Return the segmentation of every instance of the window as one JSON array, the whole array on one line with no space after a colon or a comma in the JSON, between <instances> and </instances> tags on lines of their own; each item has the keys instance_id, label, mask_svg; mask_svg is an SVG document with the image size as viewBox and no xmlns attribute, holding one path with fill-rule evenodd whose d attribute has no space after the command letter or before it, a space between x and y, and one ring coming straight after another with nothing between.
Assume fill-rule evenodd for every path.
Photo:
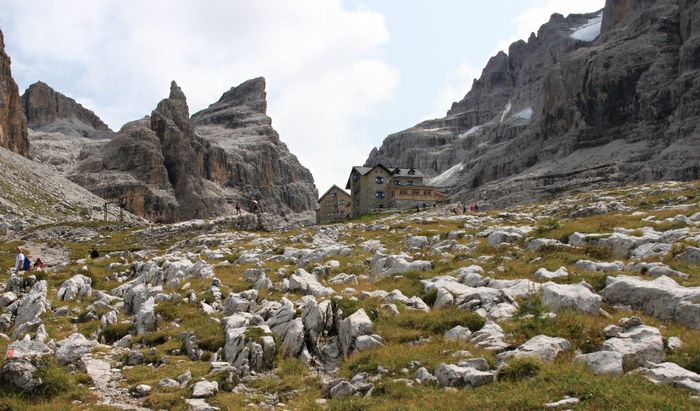
<instances>
[{"instance_id":1,"label":"window","mask_svg":"<svg viewBox=\"0 0 700 411\"><path fill-rule=\"evenodd\" d=\"M335 193L332 193L329 195L333 198L337 197L337 193L333 192Z\"/></svg>"},{"instance_id":2,"label":"window","mask_svg":"<svg viewBox=\"0 0 700 411\"><path fill-rule=\"evenodd\" d=\"M410 168L408 172L409 175L413 175L415 174L415 170L414 168Z\"/></svg>"},{"instance_id":3,"label":"window","mask_svg":"<svg viewBox=\"0 0 700 411\"><path fill-rule=\"evenodd\" d=\"M415 182L413 181L409 181L408 180L407 185L412 186L416 185L415 184Z\"/></svg>"},{"instance_id":4,"label":"window","mask_svg":"<svg viewBox=\"0 0 700 411\"><path fill-rule=\"evenodd\" d=\"M357 181L359 179L359 175L357 173L353 173L352 177L352 181Z\"/></svg>"},{"instance_id":5,"label":"window","mask_svg":"<svg viewBox=\"0 0 700 411\"><path fill-rule=\"evenodd\" d=\"M375 197L378 198L383 199L385 197L385 193L382 191L378 191L375 193Z\"/></svg>"},{"instance_id":6,"label":"window","mask_svg":"<svg viewBox=\"0 0 700 411\"><path fill-rule=\"evenodd\" d=\"M375 182L378 184L383 184L384 182L384 177L382 176L379 176L375 177Z\"/></svg>"}]
</instances>

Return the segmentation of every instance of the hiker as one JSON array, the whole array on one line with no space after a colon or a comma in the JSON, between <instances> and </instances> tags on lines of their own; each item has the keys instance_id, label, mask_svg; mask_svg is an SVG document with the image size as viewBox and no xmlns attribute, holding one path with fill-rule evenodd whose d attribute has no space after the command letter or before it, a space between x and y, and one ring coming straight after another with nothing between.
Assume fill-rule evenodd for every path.
<instances>
[{"instance_id":1,"label":"hiker","mask_svg":"<svg viewBox=\"0 0 700 411\"><path fill-rule=\"evenodd\" d=\"M419 204L417 202L415 208L416 208L416 212L419 212L420 210Z\"/></svg>"},{"instance_id":2,"label":"hiker","mask_svg":"<svg viewBox=\"0 0 700 411\"><path fill-rule=\"evenodd\" d=\"M240 216L241 214L241 206L239 201L236 201L235 208L237 212L237 215Z\"/></svg>"},{"instance_id":3,"label":"hiker","mask_svg":"<svg viewBox=\"0 0 700 411\"><path fill-rule=\"evenodd\" d=\"M22 251L20 247L16 247L16 261L14 269L14 273L18 275L20 271L27 271L30 269L30 265L29 261L25 256Z\"/></svg>"},{"instance_id":4,"label":"hiker","mask_svg":"<svg viewBox=\"0 0 700 411\"><path fill-rule=\"evenodd\" d=\"M258 212L259 205L257 200L253 200L252 202L251 209L252 213L257 214Z\"/></svg>"},{"instance_id":5,"label":"hiker","mask_svg":"<svg viewBox=\"0 0 700 411\"><path fill-rule=\"evenodd\" d=\"M477 212L479 211L477 203L474 203L474 211Z\"/></svg>"},{"instance_id":6,"label":"hiker","mask_svg":"<svg viewBox=\"0 0 700 411\"><path fill-rule=\"evenodd\" d=\"M462 209L462 213L465 214L467 213L467 209L466 205L463 205Z\"/></svg>"},{"instance_id":7,"label":"hiker","mask_svg":"<svg viewBox=\"0 0 700 411\"><path fill-rule=\"evenodd\" d=\"M38 257L34 263L34 270L37 271L43 271L44 269L44 265L43 261L39 258Z\"/></svg>"}]
</instances>

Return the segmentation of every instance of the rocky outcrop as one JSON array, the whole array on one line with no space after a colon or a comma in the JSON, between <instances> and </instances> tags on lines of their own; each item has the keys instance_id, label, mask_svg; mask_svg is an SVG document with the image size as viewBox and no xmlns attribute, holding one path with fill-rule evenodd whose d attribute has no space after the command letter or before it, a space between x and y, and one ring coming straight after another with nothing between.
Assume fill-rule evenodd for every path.
<instances>
[{"instance_id":1,"label":"rocky outcrop","mask_svg":"<svg viewBox=\"0 0 700 411\"><path fill-rule=\"evenodd\" d=\"M312 175L297 159L280 139L278 134L271 126L272 120L266 113L267 104L264 78L260 77L245 82L223 94L220 100L192 116L192 121L197 135L210 145L204 164L206 178L219 184L225 191L227 196L247 204L250 199L256 198L263 210L277 214L312 210L316 207L317 194Z\"/></svg>"},{"instance_id":2,"label":"rocky outcrop","mask_svg":"<svg viewBox=\"0 0 700 411\"><path fill-rule=\"evenodd\" d=\"M29 128L37 131L61 133L67 135L94 138L107 138L111 136L112 132L108 126L93 112L85 108L74 100L54 90L44 82L38 82L29 86L21 97L22 107Z\"/></svg>"},{"instance_id":3,"label":"rocky outcrop","mask_svg":"<svg viewBox=\"0 0 700 411\"><path fill-rule=\"evenodd\" d=\"M175 82L171 83L170 97L161 101L149 117L126 124L112 140L103 146L85 146L81 152L78 165L69 174L69 178L103 198L117 202L135 214L157 222L170 222L235 213L233 205L238 200L246 209L252 200L256 199L263 211L277 214L312 210L315 206L317 193L311 175L288 150L272 127L270 118L265 115L266 103L263 79L254 79L226 92L218 102L190 118L185 95Z\"/></svg>"},{"instance_id":4,"label":"rocky outcrop","mask_svg":"<svg viewBox=\"0 0 700 411\"><path fill-rule=\"evenodd\" d=\"M491 59L464 99L454 104L444 118L424 122L412 128L389 136L379 148L372 151L366 164L384 163L399 167L415 167L434 177L429 183L439 186L454 199L479 202L496 206L553 197L569 190L629 182L673 179L688 180L700 177L700 93L700 79L698 3L685 0L608 0L602 12L564 17L556 14L526 41L513 42L507 53L500 53Z\"/></svg>"},{"instance_id":5,"label":"rocky outcrop","mask_svg":"<svg viewBox=\"0 0 700 411\"><path fill-rule=\"evenodd\" d=\"M29 154L29 144L27 127L26 122L22 114L21 104L18 87L11 75L11 61L9 56L5 53L4 46L4 36L0 30L0 146L27 157Z\"/></svg>"}]
</instances>

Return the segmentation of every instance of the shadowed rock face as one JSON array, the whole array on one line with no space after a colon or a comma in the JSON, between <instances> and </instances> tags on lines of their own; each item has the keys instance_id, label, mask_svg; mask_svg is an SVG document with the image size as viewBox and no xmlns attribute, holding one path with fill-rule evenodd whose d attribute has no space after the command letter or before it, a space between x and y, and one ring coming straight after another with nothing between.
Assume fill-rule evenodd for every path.
<instances>
[{"instance_id":1,"label":"shadowed rock face","mask_svg":"<svg viewBox=\"0 0 700 411\"><path fill-rule=\"evenodd\" d=\"M442 175L438 183L456 199L503 205L553 197L563 192L584 187L664 179L695 179L700 177L700 68L699 2L687 0L633 1L608 1L603 12L565 17L556 14L526 42L514 42L507 55L502 53L492 58L465 98L452 106L446 117L424 122L412 128L388 137L380 148L372 150L366 164L380 162L401 167L416 166L432 176ZM595 24L602 28L599 36Z\"/></svg>"},{"instance_id":2,"label":"shadowed rock face","mask_svg":"<svg viewBox=\"0 0 700 411\"><path fill-rule=\"evenodd\" d=\"M4 49L4 36L0 30L0 146L25 156L29 156L29 142L26 122L23 116L21 106L18 87L11 75L11 61Z\"/></svg>"},{"instance_id":3,"label":"shadowed rock face","mask_svg":"<svg viewBox=\"0 0 700 411\"><path fill-rule=\"evenodd\" d=\"M85 108L74 100L54 90L42 81L30 85L22 96L22 106L29 128L37 131L50 132L58 132L64 134L92 138L106 138L111 136L112 132L108 126L93 112Z\"/></svg>"},{"instance_id":4,"label":"shadowed rock face","mask_svg":"<svg viewBox=\"0 0 700 411\"><path fill-rule=\"evenodd\" d=\"M245 82L223 94L219 101L192 116L192 120L197 134L209 145L205 163L205 171L208 179L218 183L228 191L230 196L239 200L246 206L248 199L257 198L263 210L276 213L297 212L315 209L318 194L311 173L303 166L280 139L278 133L271 127L271 119L266 114L266 103L265 82L264 78L256 78Z\"/></svg>"},{"instance_id":5,"label":"shadowed rock face","mask_svg":"<svg viewBox=\"0 0 700 411\"><path fill-rule=\"evenodd\" d=\"M161 101L149 117L125 125L112 140L103 145L85 145L78 166L69 173L70 179L104 198L122 202L127 209L152 221L168 222L216 216L233 213L236 199L246 208L251 200L257 199L263 211L274 213L309 211L315 207L317 193L311 175L288 150L272 127L270 118L266 116L265 79L259 78L247 82L226 92L218 102L190 118L185 95L175 82L171 83L170 97Z\"/></svg>"}]
</instances>

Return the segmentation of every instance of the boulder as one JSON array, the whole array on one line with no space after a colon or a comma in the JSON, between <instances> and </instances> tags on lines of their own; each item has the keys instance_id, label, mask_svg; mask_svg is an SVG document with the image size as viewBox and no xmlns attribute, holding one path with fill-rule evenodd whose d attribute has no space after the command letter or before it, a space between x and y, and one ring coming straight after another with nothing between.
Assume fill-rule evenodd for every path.
<instances>
[{"instance_id":1,"label":"boulder","mask_svg":"<svg viewBox=\"0 0 700 411\"><path fill-rule=\"evenodd\" d=\"M640 262L636 263L629 263L624 269L625 272L637 273L653 277L667 276L681 278L689 278L688 274L683 273L672 269L663 263L657 262Z\"/></svg>"},{"instance_id":2,"label":"boulder","mask_svg":"<svg viewBox=\"0 0 700 411\"><path fill-rule=\"evenodd\" d=\"M679 285L671 278L662 276L650 281L643 280L638 277L622 276L613 277L609 276L606 280L606 287L600 293L606 303L613 305L625 305L640 311L664 321L675 320L693 329L700 329L700 304L695 303L700 297L700 287L684 287Z\"/></svg>"},{"instance_id":3,"label":"boulder","mask_svg":"<svg viewBox=\"0 0 700 411\"><path fill-rule=\"evenodd\" d=\"M439 380L424 367L420 367L415 373L413 378L419 383L426 385L437 385Z\"/></svg>"},{"instance_id":4,"label":"boulder","mask_svg":"<svg viewBox=\"0 0 700 411\"><path fill-rule=\"evenodd\" d=\"M586 287L580 284L557 284L549 281L542 286L542 304L547 306L556 312L563 310L572 310L594 315L599 313L602 297L592 292Z\"/></svg>"},{"instance_id":5,"label":"boulder","mask_svg":"<svg viewBox=\"0 0 700 411\"><path fill-rule=\"evenodd\" d=\"M676 260L690 264L700 264L700 248L697 247L687 246L684 251L679 254L675 257Z\"/></svg>"},{"instance_id":6,"label":"boulder","mask_svg":"<svg viewBox=\"0 0 700 411\"><path fill-rule=\"evenodd\" d=\"M56 350L55 355L58 363L64 365L76 363L80 359L91 352L93 348L97 346L98 342L94 340L89 340L80 333L74 333L67 338L56 343L58 347Z\"/></svg>"},{"instance_id":7,"label":"boulder","mask_svg":"<svg viewBox=\"0 0 700 411\"><path fill-rule=\"evenodd\" d=\"M541 268L534 272L534 277L540 280L544 280L546 281L558 278L564 278L569 276L569 273L565 267L561 267L554 271L550 271L545 268Z\"/></svg>"},{"instance_id":8,"label":"boulder","mask_svg":"<svg viewBox=\"0 0 700 411\"><path fill-rule=\"evenodd\" d=\"M592 353L577 355L574 360L576 361L585 363L590 371L595 374L618 375L622 375L624 371L623 368L623 358L622 354L616 351L600 351Z\"/></svg>"},{"instance_id":9,"label":"boulder","mask_svg":"<svg viewBox=\"0 0 700 411\"><path fill-rule=\"evenodd\" d=\"M219 390L218 382L214 381L208 381L200 381L195 384L193 389L192 398L208 398L214 396Z\"/></svg>"},{"instance_id":10,"label":"boulder","mask_svg":"<svg viewBox=\"0 0 700 411\"><path fill-rule=\"evenodd\" d=\"M148 332L154 331L157 329L158 321L157 317L155 313L155 308L154 301L153 297L149 297L140 307L136 315L136 330L138 335L142 335Z\"/></svg>"},{"instance_id":11,"label":"boulder","mask_svg":"<svg viewBox=\"0 0 700 411\"><path fill-rule=\"evenodd\" d=\"M359 309L354 313L343 320L340 324L338 332L339 341L343 355L347 357L352 353L355 348L356 339L360 336L365 335L371 335L373 332L372 322L363 309Z\"/></svg>"},{"instance_id":12,"label":"boulder","mask_svg":"<svg viewBox=\"0 0 700 411\"><path fill-rule=\"evenodd\" d=\"M662 362L664 363L655 364L649 363L644 367L638 369L637 372L644 376L651 381L657 384L667 384L680 385L681 382L691 382L696 384L700 384L700 375L694 372L688 370L672 362ZM692 386L692 384L683 384L686 386ZM695 394L698 394L697 389Z\"/></svg>"},{"instance_id":13,"label":"boulder","mask_svg":"<svg viewBox=\"0 0 700 411\"><path fill-rule=\"evenodd\" d=\"M37 320L45 312L51 308L50 302L47 299L47 282L43 280L34 284L28 293L21 298L18 302L17 311L14 324L16 329L25 323Z\"/></svg>"},{"instance_id":14,"label":"boulder","mask_svg":"<svg viewBox=\"0 0 700 411\"><path fill-rule=\"evenodd\" d=\"M435 371L435 376L441 386L458 388L465 387L477 387L494 382L495 380L495 373L480 371L474 368L468 367L462 367L452 364L446 364L442 363Z\"/></svg>"},{"instance_id":15,"label":"boulder","mask_svg":"<svg viewBox=\"0 0 700 411\"><path fill-rule=\"evenodd\" d=\"M274 365L275 354L277 349L272 333L269 327L265 325L253 326L247 326L247 322L243 323L231 321L226 323L225 334L225 343L223 349L224 358L240 371L241 375L247 374L245 370L257 372L263 371L271 369Z\"/></svg>"},{"instance_id":16,"label":"boulder","mask_svg":"<svg viewBox=\"0 0 700 411\"><path fill-rule=\"evenodd\" d=\"M583 259L577 261L574 265L574 267L582 270L594 272L603 272L605 273L618 271L622 271L624 267L623 263L619 261L611 262L613 263L603 262L597 262Z\"/></svg>"},{"instance_id":17,"label":"boulder","mask_svg":"<svg viewBox=\"0 0 700 411\"><path fill-rule=\"evenodd\" d=\"M657 328L644 325L638 325L628 329L624 332L619 333L617 337L609 338L601 347L603 351L614 351L622 354L622 363L624 371L629 371L644 366L647 362L658 363L662 362L664 345L662 336Z\"/></svg>"},{"instance_id":18,"label":"boulder","mask_svg":"<svg viewBox=\"0 0 700 411\"><path fill-rule=\"evenodd\" d=\"M57 292L57 297L61 300L72 300L79 299L90 296L92 291L91 285L93 281L88 277L78 274L77 274L64 282L59 288Z\"/></svg>"},{"instance_id":19,"label":"boulder","mask_svg":"<svg viewBox=\"0 0 700 411\"><path fill-rule=\"evenodd\" d=\"M4 363L0 369L0 379L8 382L18 388L24 391L30 391L38 387L42 384L42 379L37 375L37 369L32 363L24 359L9 359Z\"/></svg>"},{"instance_id":20,"label":"boulder","mask_svg":"<svg viewBox=\"0 0 700 411\"><path fill-rule=\"evenodd\" d=\"M453 328L449 330L445 333L443 338L447 340L454 341L465 342L469 342L472 334L469 328L457 325Z\"/></svg>"},{"instance_id":21,"label":"boulder","mask_svg":"<svg viewBox=\"0 0 700 411\"><path fill-rule=\"evenodd\" d=\"M307 272L303 269L298 269L289 279L289 291L299 291L305 294L310 294L316 297L328 297L336 293L332 288L323 286L314 275Z\"/></svg>"},{"instance_id":22,"label":"boulder","mask_svg":"<svg viewBox=\"0 0 700 411\"><path fill-rule=\"evenodd\" d=\"M220 408L209 405L204 399L194 398L192 399L186 399L185 402L187 406L187 411L219 411Z\"/></svg>"},{"instance_id":23,"label":"boulder","mask_svg":"<svg viewBox=\"0 0 700 411\"><path fill-rule=\"evenodd\" d=\"M357 276L353 274L349 274L341 273L329 279L328 282L333 285L350 284L356 284L358 283Z\"/></svg>"},{"instance_id":24,"label":"boulder","mask_svg":"<svg viewBox=\"0 0 700 411\"><path fill-rule=\"evenodd\" d=\"M505 340L505 334L502 328L496 323L488 320L482 328L471 335L471 343L477 347L492 352L500 352L509 347Z\"/></svg>"},{"instance_id":25,"label":"boulder","mask_svg":"<svg viewBox=\"0 0 700 411\"><path fill-rule=\"evenodd\" d=\"M357 393L357 389L353 385L347 381L342 381L337 384L332 388L330 390L330 398L338 400L346 398L351 396Z\"/></svg>"},{"instance_id":26,"label":"boulder","mask_svg":"<svg viewBox=\"0 0 700 411\"><path fill-rule=\"evenodd\" d=\"M384 255L377 252L372 259L371 263L372 267L371 270L377 280L396 274L415 271L427 271L432 269L433 263L430 261L425 261L421 260L411 261L411 257L404 254L398 255Z\"/></svg>"},{"instance_id":27,"label":"boulder","mask_svg":"<svg viewBox=\"0 0 700 411\"><path fill-rule=\"evenodd\" d=\"M514 350L505 352L498 354L497 358L499 362L503 362L509 359L514 358L531 357L536 358L544 362L550 362L554 360L558 354L570 348L571 346L570 342L565 339L558 337L552 337L540 335L532 338Z\"/></svg>"},{"instance_id":28,"label":"boulder","mask_svg":"<svg viewBox=\"0 0 700 411\"><path fill-rule=\"evenodd\" d=\"M517 242L525 238L533 229L532 227L526 226L517 227L507 226L505 227L497 227L478 234L478 235L482 236L486 234L488 245L492 247L496 247L505 243L512 243Z\"/></svg>"}]
</instances>

